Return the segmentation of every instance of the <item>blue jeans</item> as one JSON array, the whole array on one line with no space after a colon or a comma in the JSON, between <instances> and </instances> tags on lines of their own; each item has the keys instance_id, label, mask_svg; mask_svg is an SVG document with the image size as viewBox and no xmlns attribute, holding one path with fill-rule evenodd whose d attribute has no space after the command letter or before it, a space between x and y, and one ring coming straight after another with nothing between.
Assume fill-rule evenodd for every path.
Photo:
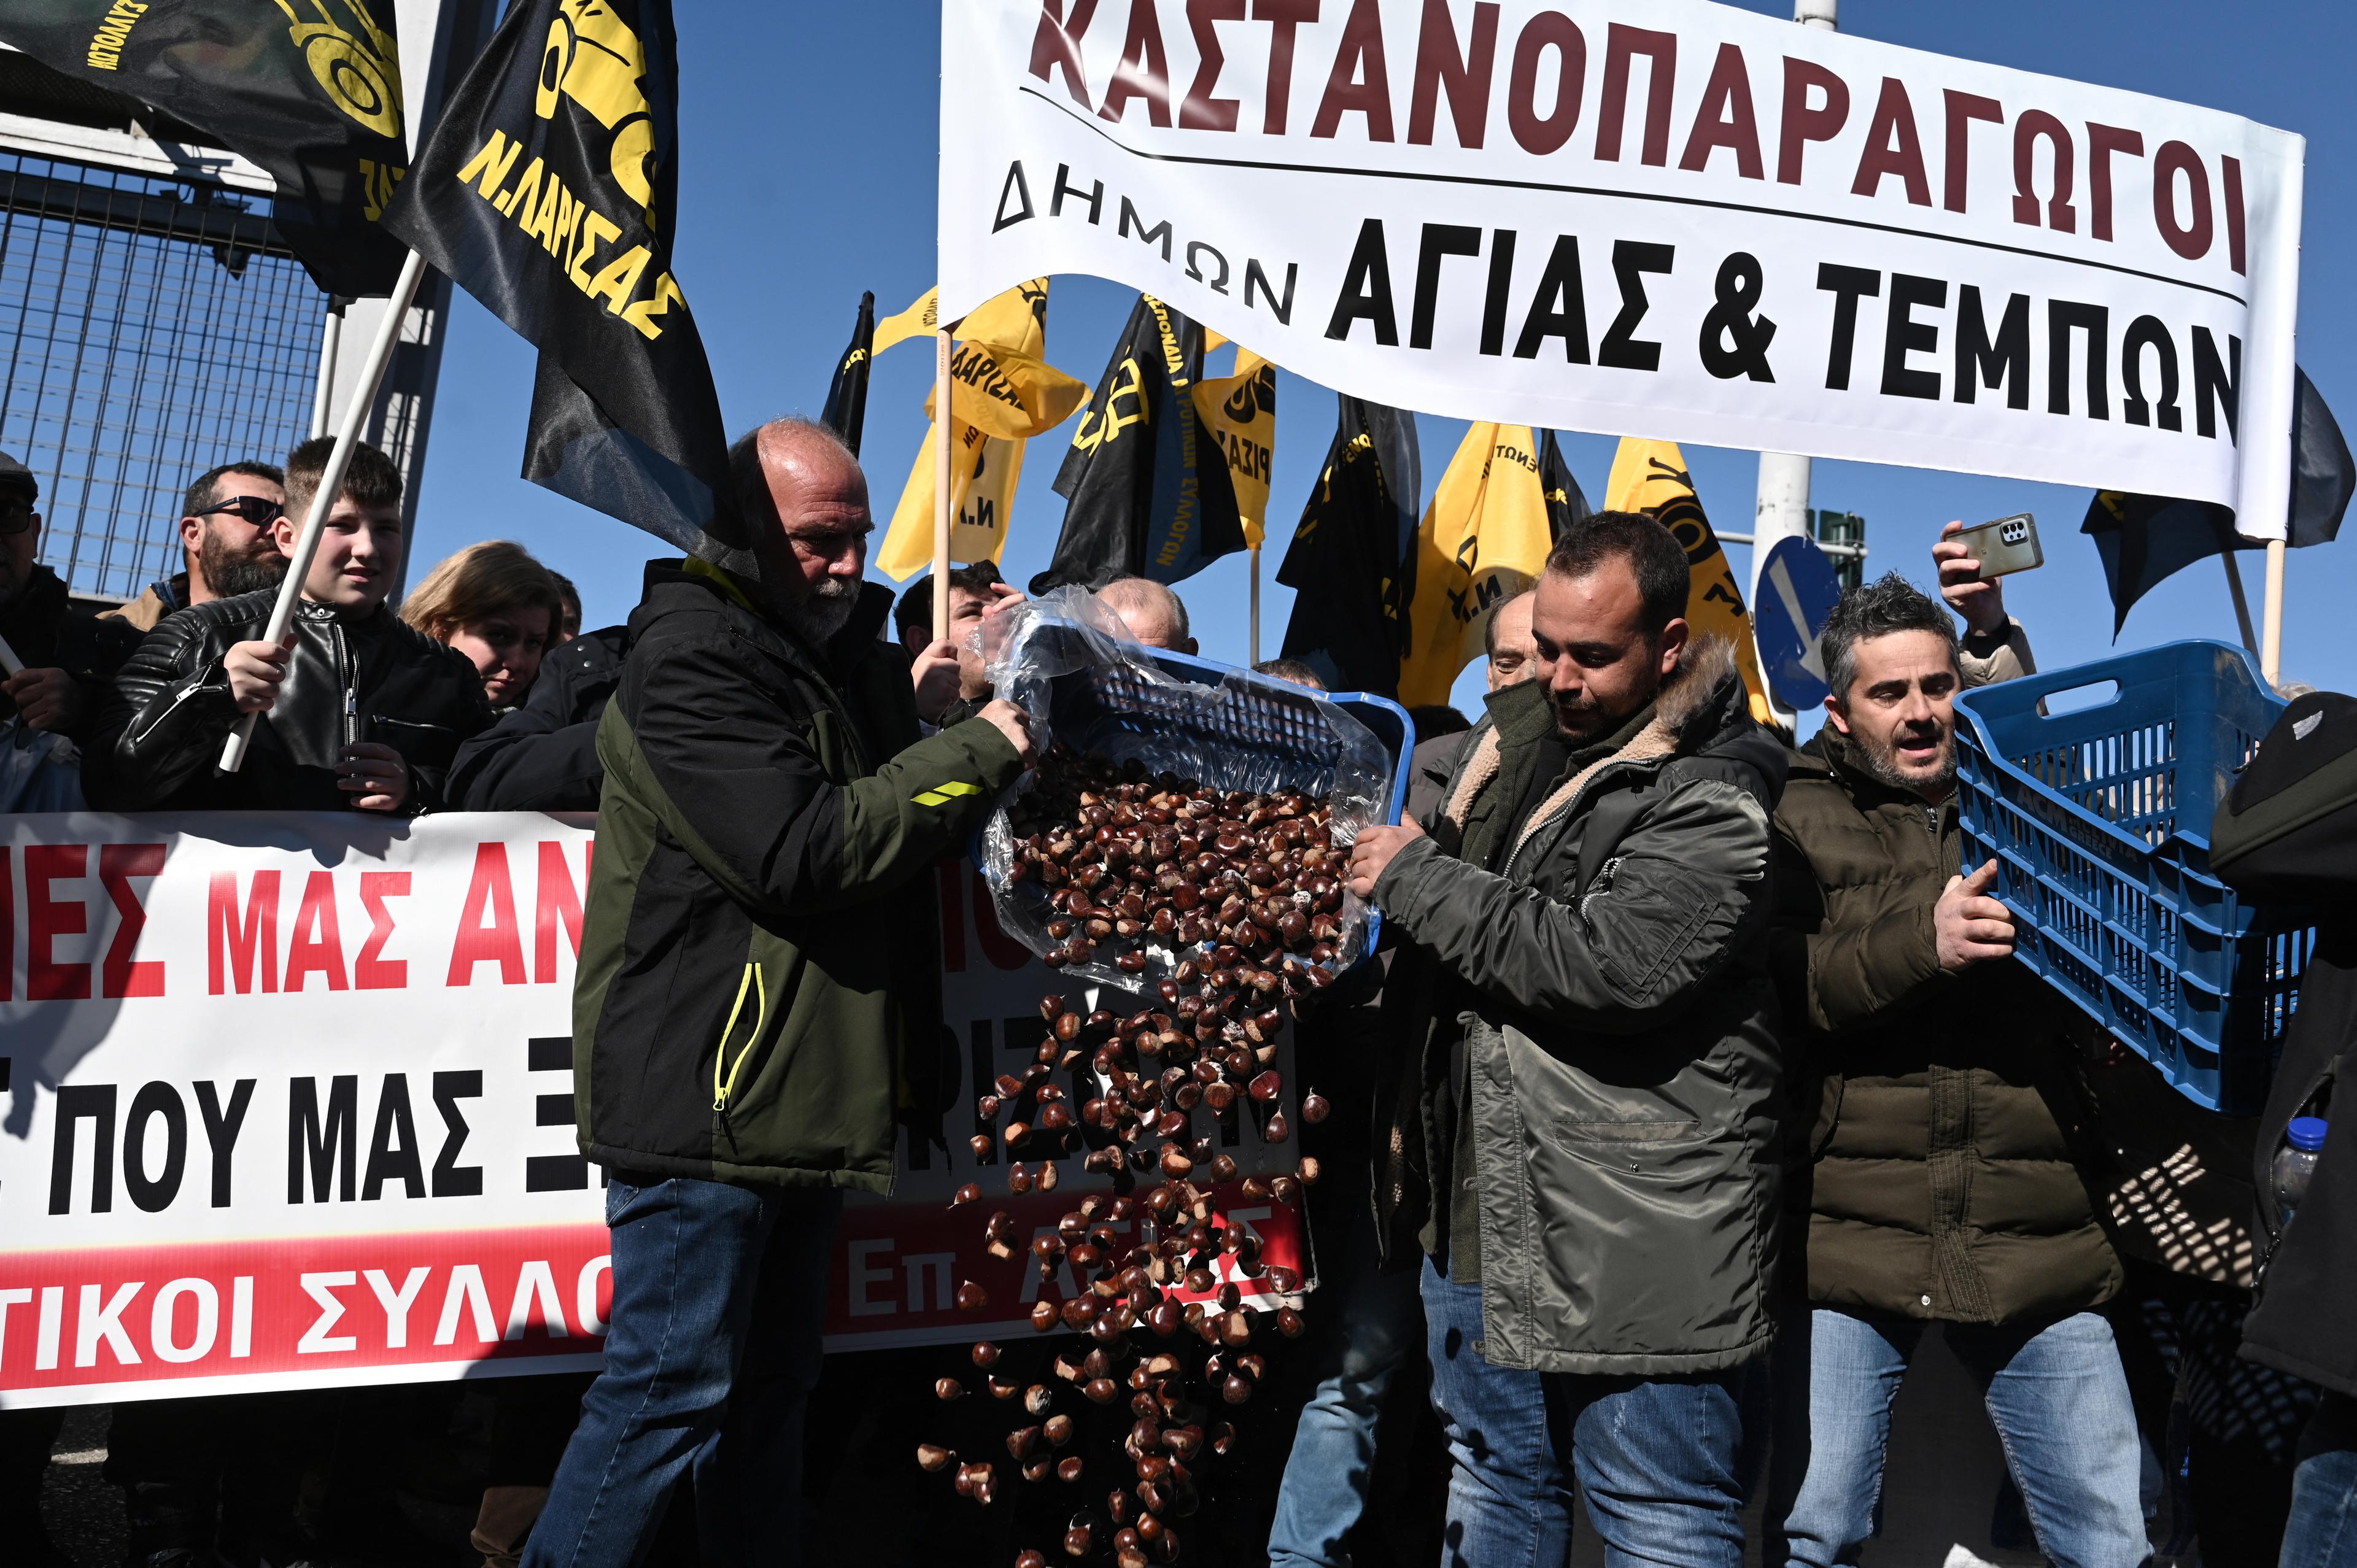
<instances>
[{"instance_id":1,"label":"blue jeans","mask_svg":"<svg viewBox=\"0 0 2357 1568\"><path fill-rule=\"evenodd\" d=\"M829 1246L841 1197L834 1189L752 1187L692 1178L651 1178L642 1187L614 1172L607 1191L614 1295L603 1370L584 1398L581 1417L522 1554L528 1568L627 1568L640 1561L682 1476L693 1475L700 1549L705 1562L768 1567L798 1562L803 1411L819 1371Z\"/></svg>"},{"instance_id":2,"label":"blue jeans","mask_svg":"<svg viewBox=\"0 0 2357 1568\"><path fill-rule=\"evenodd\" d=\"M2127 1383L2110 1326L2101 1316L2082 1312L2044 1326L1945 1325L1949 1346L1981 1390L2041 1552L2058 1568L2136 1568L2149 1558L2140 1500L2140 1447ZM1781 1335L1778 1429L1765 1531L1765 1562L1808 1568L1857 1563L1865 1542L1876 1533L1891 1407L1926 1326L1923 1321L1820 1308L1809 1313L1807 1332Z\"/></svg>"},{"instance_id":3,"label":"blue jeans","mask_svg":"<svg viewBox=\"0 0 2357 1568\"><path fill-rule=\"evenodd\" d=\"M1302 1410L1277 1499L1267 1551L1271 1568L1340 1567L1348 1562L1341 1542L1361 1516L1376 1450L1377 1421L1393 1375L1405 1360L1420 1326L1417 1279L1412 1273L1383 1273L1377 1267L1377 1243L1371 1209L1361 1201L1332 1259L1320 1258L1321 1280L1311 1305L1337 1312L1338 1318L1318 1366L1320 1380Z\"/></svg>"},{"instance_id":4,"label":"blue jeans","mask_svg":"<svg viewBox=\"0 0 2357 1568\"><path fill-rule=\"evenodd\" d=\"M2302 1436L2295 1477L2289 1519L2278 1568L2357 1568L2357 1400L2337 1392L2325 1393Z\"/></svg>"},{"instance_id":5,"label":"blue jeans","mask_svg":"<svg viewBox=\"0 0 2357 1568\"><path fill-rule=\"evenodd\" d=\"M1491 1367L1471 1348L1482 1332L1480 1290L1452 1282L1427 1261L1422 1281L1436 1411L1444 1425L1452 1458L1444 1545L1443 1568L1560 1568L1570 1559L1572 1488L1575 1476L1609 1568L1646 1563L1688 1568L1742 1568L1743 1372L1655 1379L1547 1374Z\"/></svg>"}]
</instances>

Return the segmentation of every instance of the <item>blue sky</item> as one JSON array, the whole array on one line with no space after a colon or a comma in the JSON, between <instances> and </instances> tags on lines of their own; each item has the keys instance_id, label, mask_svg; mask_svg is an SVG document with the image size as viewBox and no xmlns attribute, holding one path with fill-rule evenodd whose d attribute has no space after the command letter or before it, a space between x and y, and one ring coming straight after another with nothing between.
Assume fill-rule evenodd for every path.
<instances>
[{"instance_id":1,"label":"blue sky","mask_svg":"<svg viewBox=\"0 0 2357 1568\"><path fill-rule=\"evenodd\" d=\"M703 0L674 0L681 41L680 207L675 267L697 315L731 431L778 413L817 413L864 288L876 292L879 314L901 308L932 284L939 7L913 0L716 7ZM2357 306L2344 282L2357 252L2357 119L2347 112L2357 24L2324 0L2245 0L2232 8L2178 0L1984 0L1938 6L1917 0L1845 0L1843 29L1883 40L2152 93L2244 114L2309 138L2298 359L2352 433L2357 433ZM533 351L462 294L454 310L432 428L413 572L476 538L512 537L580 584L590 626L621 619L637 598L640 562L660 549L651 536L520 480ZM2008 580L2008 599L2050 668L2109 654L2113 616L2093 545L2077 533L2089 490L1866 464L1818 461L1812 501L1867 517L1872 571L1895 567L1929 586L1929 547L1943 522L2034 511L2048 552L2044 568ZM2357 531L2340 543L2292 553L2287 598L2285 674L2341 691L2357 684L2357 650L2343 607L2357 597ZM1334 424L1333 392L1283 372L1263 618L1264 652L1278 648L1292 596L1274 582L1274 564L1315 478ZM863 447L880 523L889 514L922 437L931 355L912 341L877 361ZM1047 342L1052 362L1093 383L1135 295L1092 277L1059 277L1053 284ZM2222 568L2203 561L2140 602L2118 640L2124 650L2187 636L2236 638ZM1049 487L1070 427L1033 442L1011 526L1005 573L1018 583L1047 564L1064 508ZM1247 567L1238 553L1182 585L1207 656L1241 662L1247 644ZM1753 453L1687 446L1702 503L1719 528L1749 532L1758 467ZM1566 455L1591 500L1599 499L1614 441L1565 431ZM1461 422L1419 419L1427 497L1464 430ZM2255 615L2262 557L2243 555ZM1478 711L1471 676L1458 682L1459 707ZM1749 581L1749 552L1729 546L1738 577ZM1789 0L1743 8L1789 16Z\"/></svg>"}]
</instances>

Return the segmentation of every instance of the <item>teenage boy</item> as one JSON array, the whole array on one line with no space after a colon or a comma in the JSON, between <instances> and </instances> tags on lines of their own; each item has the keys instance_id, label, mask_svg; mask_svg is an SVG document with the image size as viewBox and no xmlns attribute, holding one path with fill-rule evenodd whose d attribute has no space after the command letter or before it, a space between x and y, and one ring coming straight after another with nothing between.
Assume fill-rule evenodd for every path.
<instances>
[{"instance_id":1,"label":"teenage boy","mask_svg":"<svg viewBox=\"0 0 2357 1568\"><path fill-rule=\"evenodd\" d=\"M404 625L383 603L398 577L403 548L400 472L380 450L359 445L330 514L285 639L264 641L276 591L266 588L192 607L166 618L121 671L85 764L85 793L99 809L364 810L408 815L443 806L442 780L459 743L490 723L479 680L467 658ZM279 551L290 558L333 446L324 436L300 446L285 464L286 512L274 523ZM224 776L216 769L223 742L248 714L261 715L241 773Z\"/></svg>"}]
</instances>

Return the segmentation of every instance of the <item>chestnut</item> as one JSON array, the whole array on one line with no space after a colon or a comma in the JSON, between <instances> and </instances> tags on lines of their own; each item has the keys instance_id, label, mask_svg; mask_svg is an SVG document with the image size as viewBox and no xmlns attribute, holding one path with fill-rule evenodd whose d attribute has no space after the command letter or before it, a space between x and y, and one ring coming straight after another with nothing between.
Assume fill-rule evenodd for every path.
<instances>
[{"instance_id":1,"label":"chestnut","mask_svg":"<svg viewBox=\"0 0 2357 1568\"><path fill-rule=\"evenodd\" d=\"M935 1389L936 1397L942 1402L952 1402L964 1396L965 1389L955 1378L944 1377L936 1380Z\"/></svg>"},{"instance_id":2,"label":"chestnut","mask_svg":"<svg viewBox=\"0 0 2357 1568\"><path fill-rule=\"evenodd\" d=\"M1035 1303L1030 1312L1031 1325L1035 1331L1043 1333L1053 1330L1058 1325L1060 1316L1059 1308L1055 1303L1042 1299Z\"/></svg>"},{"instance_id":3,"label":"chestnut","mask_svg":"<svg viewBox=\"0 0 2357 1568\"><path fill-rule=\"evenodd\" d=\"M955 1291L954 1299L957 1310L968 1312L980 1311L988 1305L989 1298L985 1288L976 1282L969 1280L960 1283Z\"/></svg>"},{"instance_id":4,"label":"chestnut","mask_svg":"<svg viewBox=\"0 0 2357 1568\"><path fill-rule=\"evenodd\" d=\"M954 1450L941 1445L921 1442L918 1446L918 1459L920 1468L930 1473L941 1471L956 1457Z\"/></svg>"}]
</instances>

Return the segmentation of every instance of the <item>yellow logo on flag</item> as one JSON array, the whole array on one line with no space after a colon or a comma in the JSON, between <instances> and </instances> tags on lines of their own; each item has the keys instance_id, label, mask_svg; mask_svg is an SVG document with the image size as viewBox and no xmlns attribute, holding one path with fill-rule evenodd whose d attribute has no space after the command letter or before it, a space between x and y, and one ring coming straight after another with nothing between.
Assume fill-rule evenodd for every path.
<instances>
[{"instance_id":1,"label":"yellow logo on flag","mask_svg":"<svg viewBox=\"0 0 2357 1568\"><path fill-rule=\"evenodd\" d=\"M1268 361L1238 344L1235 372L1229 377L1204 380L1191 391L1200 420L1225 451L1246 546L1258 547L1265 537L1265 517L1270 494L1275 420L1275 370Z\"/></svg>"},{"instance_id":2,"label":"yellow logo on flag","mask_svg":"<svg viewBox=\"0 0 2357 1568\"><path fill-rule=\"evenodd\" d=\"M289 0L274 0L290 25L289 32L314 76L339 110L368 130L404 142L402 82L397 48L393 38L377 26L362 0L340 0L355 24L356 30L340 26L328 13L326 0L307 0L317 19L304 21Z\"/></svg>"},{"instance_id":3,"label":"yellow logo on flag","mask_svg":"<svg viewBox=\"0 0 2357 1568\"><path fill-rule=\"evenodd\" d=\"M1727 639L1734 648L1755 720L1771 723L1772 713L1759 666L1750 619L1723 548L1707 521L1676 443L1624 437L1619 444L1605 493L1607 509L1651 514L1670 529L1687 556L1691 583L1686 618L1696 637L1716 635Z\"/></svg>"}]
</instances>

